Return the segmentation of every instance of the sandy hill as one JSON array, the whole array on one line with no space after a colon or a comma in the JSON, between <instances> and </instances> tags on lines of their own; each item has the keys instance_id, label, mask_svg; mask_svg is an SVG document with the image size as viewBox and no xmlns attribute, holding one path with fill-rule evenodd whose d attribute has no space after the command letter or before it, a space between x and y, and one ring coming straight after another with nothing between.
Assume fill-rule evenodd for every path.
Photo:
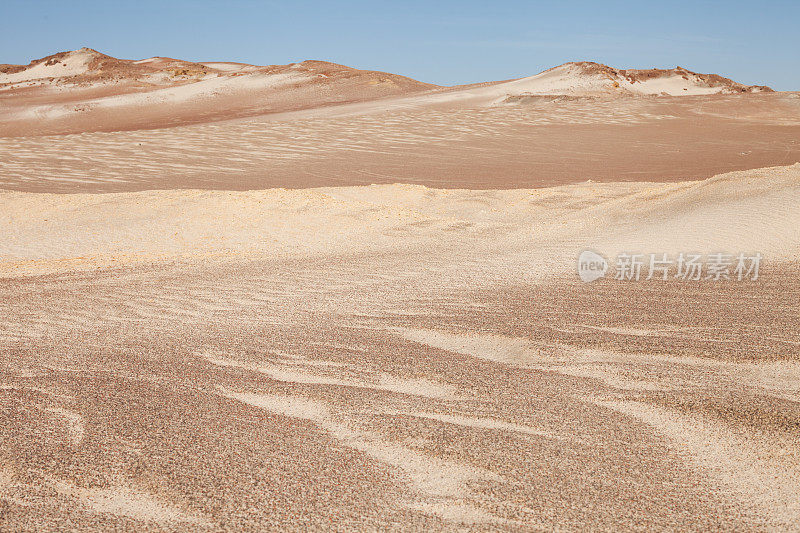
<instances>
[{"instance_id":1,"label":"sandy hill","mask_svg":"<svg viewBox=\"0 0 800 533\"><path fill-rule=\"evenodd\" d=\"M406 77L382 72L360 70L329 62L312 60L286 65L259 66L232 62L215 62L199 63L164 57L155 57L139 60L118 59L88 48L64 52L31 61L29 65L0 65L0 89L7 90L54 84L62 87L73 88L104 81L117 82L134 81L166 86L188 82L196 82L215 77L234 77L251 74L273 74L291 71L312 74L316 81L358 78L370 85L394 86L405 89L421 89L433 86Z\"/></svg>"},{"instance_id":2,"label":"sandy hill","mask_svg":"<svg viewBox=\"0 0 800 533\"><path fill-rule=\"evenodd\" d=\"M617 92L650 95L667 95L672 96L714 94L727 94L761 92L772 92L771 88L764 86L748 86L715 74L702 74L690 71L679 66L673 69L627 69L619 70L602 64L591 62L571 62L559 66L532 77L519 80L525 84L530 83L529 92L579 93L584 92L588 94L609 92L613 93Z\"/></svg>"},{"instance_id":3,"label":"sandy hill","mask_svg":"<svg viewBox=\"0 0 800 533\"><path fill-rule=\"evenodd\" d=\"M406 77L383 72L361 70L323 61L307 61L285 65L260 66L228 62L199 63L163 57L134 60L117 59L87 47L34 60L28 65L0 65L0 99L4 105L0 115L0 135L31 135L155 128L319 107L334 104L366 101L424 91L436 87Z\"/></svg>"},{"instance_id":4,"label":"sandy hill","mask_svg":"<svg viewBox=\"0 0 800 533\"><path fill-rule=\"evenodd\" d=\"M594 62L570 62L547 70L533 76L470 88L465 91L470 97L485 98L494 103L511 103L544 97L604 97L627 96L685 96L773 92L771 88L759 85L749 86L715 74L699 74L680 67L672 69L618 69Z\"/></svg>"},{"instance_id":5,"label":"sandy hill","mask_svg":"<svg viewBox=\"0 0 800 533\"><path fill-rule=\"evenodd\" d=\"M747 86L714 74L700 74L684 69L620 70L593 62L568 63L526 78L468 86L440 87L390 73L355 69L330 62L310 60L292 64L261 66L223 61L195 62L163 57L134 60L117 59L88 47L35 60L26 65L0 65L0 136L10 136L148 129L316 108L338 104L371 102L393 97L392 104L375 104L374 109L428 105L454 101L479 105L495 105L556 96L560 97L671 96L749 93L772 91L766 86Z\"/></svg>"}]
</instances>

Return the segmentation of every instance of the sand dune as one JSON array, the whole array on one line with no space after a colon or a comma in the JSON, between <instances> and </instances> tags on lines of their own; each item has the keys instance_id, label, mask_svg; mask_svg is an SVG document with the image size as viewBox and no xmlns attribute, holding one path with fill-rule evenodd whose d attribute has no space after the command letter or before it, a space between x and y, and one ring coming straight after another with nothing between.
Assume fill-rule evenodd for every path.
<instances>
[{"instance_id":1,"label":"sand dune","mask_svg":"<svg viewBox=\"0 0 800 533\"><path fill-rule=\"evenodd\" d=\"M514 97L532 95L602 96L611 94L620 95L649 95L682 96L733 93L770 92L773 90L764 86L746 86L716 75L700 74L679 67L668 70L661 69L641 70L636 69L618 70L601 64L590 62L574 62L555 67L534 76L500 84L492 88L500 95L503 90L507 96Z\"/></svg>"},{"instance_id":2,"label":"sand dune","mask_svg":"<svg viewBox=\"0 0 800 533\"><path fill-rule=\"evenodd\" d=\"M398 76L314 61L265 67L228 63L195 63L165 58L118 60L87 49L43 59L27 67L4 67L6 76L38 76L39 70L74 65L64 76L0 84L0 150L3 154L0 189L45 192L119 192L171 189L251 190L402 183L413 183L435 188L496 189L535 188L587 181L693 181L732 171L793 164L800 160L800 99L796 93L742 92L742 86L718 76L697 74L678 69L650 71L617 70L591 63L569 63L529 78L452 88L435 87ZM660 97L648 84L674 83L683 97ZM607 87L610 77L619 81L621 88Z\"/></svg>"},{"instance_id":3,"label":"sand dune","mask_svg":"<svg viewBox=\"0 0 800 533\"><path fill-rule=\"evenodd\" d=\"M100 132L75 135L0 138L0 150L3 154L0 189L46 192L116 192L173 189L257 190L281 187L294 188L401 183L413 183L435 188L493 189L536 188L587 181L692 181L727 172L800 162L800 99L784 93L702 96L679 98L631 98L542 101L492 105L489 100L437 102L438 94L337 106L224 122L216 122L148 131ZM37 128L48 122L27 118L24 127ZM282 89L277 88L274 96L281 99ZM145 119L147 111L135 115Z\"/></svg>"},{"instance_id":4,"label":"sand dune","mask_svg":"<svg viewBox=\"0 0 800 533\"><path fill-rule=\"evenodd\" d=\"M0 270L4 277L175 261L245 261L257 258L311 258L334 253L339 256L421 250L432 246L453 256L509 254L530 277L550 269L571 269L573 258L582 247L591 247L612 258L622 251L675 254L697 250L760 253L768 260L797 260L800 256L800 209L795 200L800 194L800 165L720 175L705 181L666 185L646 184L585 184L548 189L495 191L439 190L407 185L240 192L166 191L101 195L53 195L29 193L0 192L5 208L0 217L0 227L7 228L0 240Z\"/></svg>"},{"instance_id":5,"label":"sand dune","mask_svg":"<svg viewBox=\"0 0 800 533\"><path fill-rule=\"evenodd\" d=\"M0 119L0 136L59 134L92 131L109 131L164 127L324 106L338 103L367 100L431 89L431 85L393 74L359 70L323 61L308 61L286 65L259 66L212 62L207 64L164 58L153 58L135 61L117 59L86 48L76 51L59 53L33 62L27 66L6 65L0 69L0 99L3 103Z\"/></svg>"},{"instance_id":6,"label":"sand dune","mask_svg":"<svg viewBox=\"0 0 800 533\"><path fill-rule=\"evenodd\" d=\"M83 48L0 71L0 529L118 531L408 530L419 531L639 530L793 530L800 518L797 501L800 400L800 97L681 69L619 70L593 63L570 63L518 80L449 88L318 61L264 67L223 61L195 62L162 57L123 61ZM617 279L615 259L621 254L761 254L758 279ZM589 248L611 262L606 276L586 284L577 276L577 257Z\"/></svg>"},{"instance_id":7,"label":"sand dune","mask_svg":"<svg viewBox=\"0 0 800 533\"><path fill-rule=\"evenodd\" d=\"M772 92L768 87L743 85L717 75L698 74L685 69L619 70L592 62L567 63L533 76L510 81L451 87L439 87L394 74L359 70L323 61L307 61L286 65L260 66L221 62L200 63L158 57L141 60L117 59L87 48L34 60L28 66L6 65L0 67L0 136L24 136L159 128L318 108L355 102L381 101L379 108L435 106L456 102L482 106L522 102L542 96L580 97L612 97L641 95L680 96Z\"/></svg>"}]
</instances>

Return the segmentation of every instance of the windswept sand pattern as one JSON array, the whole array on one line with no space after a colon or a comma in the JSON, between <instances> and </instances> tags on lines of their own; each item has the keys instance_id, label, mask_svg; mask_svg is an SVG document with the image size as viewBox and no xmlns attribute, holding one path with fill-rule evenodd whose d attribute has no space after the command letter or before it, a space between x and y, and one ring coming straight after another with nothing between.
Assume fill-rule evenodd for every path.
<instances>
[{"instance_id":1,"label":"windswept sand pattern","mask_svg":"<svg viewBox=\"0 0 800 533\"><path fill-rule=\"evenodd\" d=\"M469 523L474 520L481 522L498 520L490 514L462 502L469 494L468 486L470 482L484 480L499 482L503 479L489 472L427 456L410 447L394 444L372 434L360 432L333 420L325 405L299 398L246 393L226 393L228 397L281 416L311 421L344 445L365 453L373 459L399 469L406 475L414 491L420 498L433 499L436 503L427 502L422 505L425 510L450 519L460 513L460 521Z\"/></svg>"},{"instance_id":2,"label":"windswept sand pattern","mask_svg":"<svg viewBox=\"0 0 800 533\"><path fill-rule=\"evenodd\" d=\"M378 521L362 504L379 499L387 506L378 523L441 529L457 524L502 527L574 525L605 520L619 524L633 506L635 522L697 527L698 516L711 517L705 525L786 525L786 513L764 523L765 505L742 504L742 492L713 467L665 441L660 425L649 434L636 415L607 424L607 410L628 401L658 412L681 410L686 421L733 435L718 452L733 465L751 439L782 443L786 450L796 450L796 434L779 421L797 408L798 348L783 352L786 360L759 364L757 358L771 353L756 340L744 347L755 359L747 364L728 360L723 346L712 359L585 350L580 342L604 342L591 328L576 328L570 345L552 345L550 319L557 307L524 314L503 305L535 299L536 286L522 287L514 299L491 302L476 316L467 303L483 300L479 295L442 291L439 305L429 298L417 315L361 317L315 313L313 300L306 303L307 315L273 323L286 301L234 300L221 312L205 312L203 322L185 329L167 307L157 315L131 315L131 325L103 321L47 324L44 337L25 327L30 336L3 349L12 365L4 371L2 395L8 418L4 465L25 476L37 475L33 464L14 452L36 434L12 428L37 427L48 450L64 462L49 478L78 480L95 471L86 481L60 481L60 494L87 502L73 511L78 521L98 512L106 520L135 520L138 525L191 523L242 528L292 519L279 509L300 509L303 521L357 512ZM278 509L258 498L289 497L279 486L254 492L256 479L238 471L240 462L222 461L231 445L264 475L278 466L292 480L312 483L307 465L313 452L313 472L323 472L336 463L349 478L338 478L355 496L302 504L292 499ZM126 292L126 281L88 286L78 301L52 301L67 315L79 309L103 316L94 293L136 309L173 293L186 274L178 268L146 291ZM61 412L21 410L35 401L63 402L65 393L71 396L70 413L85 412L83 438L76 444ZM7 517L50 516L31 488L15 488ZM169 469L139 466L141 458L156 457L175 442L198 438ZM192 284L249 279L249 270L238 267L227 274L215 268L191 275ZM763 489L772 491L769 471L756 461L748 467ZM72 340L89 332L105 350L101 356ZM96 477L106 469L93 456L96 445L121 479ZM786 305L797 311L796 293L761 304L766 307ZM230 500L203 491L206 483L222 484ZM28 298L16 297L9 316L23 316ZM570 512L566 501L579 493L586 505ZM787 498L789 474L770 501ZM368 304L370 297L355 285L350 297ZM60 397L31 392L58 384ZM157 492L158 498L138 496L145 489L115 489L133 485ZM235 510L243 503L256 506L243 518ZM235 346L224 339L231 326L238 332ZM726 410L717 414L709 400L717 396ZM591 500L611 495L612 502L592 507ZM718 297L711 286L703 298L710 305ZM576 457L574 464L552 460L565 454ZM509 312L524 326L515 335ZM188 418L172 429L159 422ZM689 501L678 515L671 501ZM751 428L744 420L763 420L763 427ZM774 321L768 335L783 335ZM401 294L412 294L415 286L406 284ZM792 469L792 451L782 456ZM582 288L560 287L561 295ZM747 415L749 409L763 409L762 415ZM435 331L419 325L442 324ZM555 475L556 484L540 485ZM226 317L238 316L234 326Z\"/></svg>"},{"instance_id":3,"label":"windswept sand pattern","mask_svg":"<svg viewBox=\"0 0 800 533\"><path fill-rule=\"evenodd\" d=\"M300 118L292 120L253 120L148 131L85 134L55 137L1 139L2 150L9 155L3 162L4 179L17 178L21 183L32 168L37 168L36 180L49 179L60 182L72 180L90 183L151 181L155 172L173 179L205 173L214 175L229 174L234 180L239 173L253 173L267 165L359 152L392 154L405 147L418 149L420 145L449 146L468 142L479 143L512 133L509 129L554 124L620 124L670 118L649 114L642 103L630 110L614 101L591 106L569 103L564 105L552 104L546 107L504 107L453 112L430 110L411 110L362 114L330 118ZM513 150L509 149L494 156L512 155ZM5 181L2 186L14 185L14 181Z\"/></svg>"},{"instance_id":4,"label":"windswept sand pattern","mask_svg":"<svg viewBox=\"0 0 800 533\"><path fill-rule=\"evenodd\" d=\"M750 506L760 515L774 515L771 527L790 529L795 527L800 511L800 503L797 499L798 479L799 474L797 462L792 458L786 460L787 452L792 453L800 442L796 435L783 436L779 434L755 435L744 433L713 420L706 420L702 417L685 415L634 401L606 401L598 404L641 421L674 442L689 458L717 477L726 489L739 497L743 505Z\"/></svg>"},{"instance_id":5,"label":"windswept sand pattern","mask_svg":"<svg viewBox=\"0 0 800 533\"><path fill-rule=\"evenodd\" d=\"M428 531L675 530L794 531L800 521L800 109L800 97L683 69L619 70L592 62L571 63L522 79L444 89L399 76L314 61L265 67L227 63L203 64L163 58L128 62L85 49L0 69L0 440L0 530L74 531ZM613 262L619 254L761 254L758 279L686 281L676 278L630 281L607 276L587 284L576 277L576 258L587 248Z\"/></svg>"},{"instance_id":6,"label":"windswept sand pattern","mask_svg":"<svg viewBox=\"0 0 800 533\"><path fill-rule=\"evenodd\" d=\"M728 107L717 101L676 102L672 99L580 99L576 101L547 101L513 105L476 106L454 109L411 99L399 100L394 110L390 104L360 104L258 118L154 130L39 137L0 138L0 188L48 192L100 192L174 188L253 189L404 182L454 188L512 188L572 183L590 178L606 181L701 178L732 170L793 163L800 159L800 100L782 94L741 96Z\"/></svg>"},{"instance_id":7,"label":"windswept sand pattern","mask_svg":"<svg viewBox=\"0 0 800 533\"><path fill-rule=\"evenodd\" d=\"M1 291L0 399L3 520L13 528L29 523L47 529L69 520L85 529L116 528L187 530L350 527L442 530L583 528L601 524L620 529L791 529L798 517L792 502L797 476L800 343L796 213L797 166L722 175L707 181L673 184L587 184L533 191L442 191L413 185L259 193L194 192L169 194L75 195L5 194L18 239L3 241L4 258L21 253L29 270L6 269ZM669 250L678 245L762 250L767 262L757 283L603 280L588 285L574 279L574 254L588 242L607 254L645 244ZM228 238L221 247L200 248L190 239L191 209L228 214L227 200L238 206L238 218L218 219ZM188 245L162 248L175 231L158 220L158 208L187 231ZM55 238L65 212L94 239ZM154 226L146 232L125 229L140 219L127 210L142 201ZM691 220L728 227L713 235L690 234L682 225ZM277 214L264 225L254 224L248 201ZM119 218L117 236L101 228L108 208ZM326 228L344 231L351 218L359 230L338 241ZM89 270L76 259L91 251L96 254ZM303 231L298 211L316 231ZM107 262L104 253L133 255ZM271 245L251 250L257 236ZM678 205L684 218L668 217Z\"/></svg>"}]
</instances>

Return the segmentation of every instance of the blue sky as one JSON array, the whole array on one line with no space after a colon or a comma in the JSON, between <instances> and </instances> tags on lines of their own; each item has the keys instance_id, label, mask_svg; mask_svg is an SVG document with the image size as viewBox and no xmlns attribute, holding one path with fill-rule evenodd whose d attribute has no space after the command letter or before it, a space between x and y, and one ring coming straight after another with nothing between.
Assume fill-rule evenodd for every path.
<instances>
[{"instance_id":1,"label":"blue sky","mask_svg":"<svg viewBox=\"0 0 800 533\"><path fill-rule=\"evenodd\" d=\"M764 83L781 90L800 90L800 0L745 1L575 1L517 2L440 1L260 2L252 0L204 1L100 1L0 0L0 63L22 63L60 51L87 46L116 57L137 59L158 55L198 61L225 60L262 64L282 64L308 59L328 60L359 68L383 70L438 84L458 84L526 76L570 60L594 60L618 67L669 67L680 65L695 71L719 73L745 83Z\"/></svg>"}]
</instances>

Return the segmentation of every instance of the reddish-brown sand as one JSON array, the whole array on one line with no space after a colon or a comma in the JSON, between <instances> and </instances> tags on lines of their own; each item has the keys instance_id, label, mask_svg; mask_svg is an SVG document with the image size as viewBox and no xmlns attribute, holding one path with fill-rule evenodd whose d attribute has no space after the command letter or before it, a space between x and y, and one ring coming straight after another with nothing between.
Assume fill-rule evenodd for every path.
<instances>
[{"instance_id":1,"label":"reddish-brown sand","mask_svg":"<svg viewBox=\"0 0 800 533\"><path fill-rule=\"evenodd\" d=\"M143 64L83 53L45 59L71 73L88 57L98 69L88 77L28 87L0 87L0 494L0 529L49 531L482 530L796 530L800 513L800 100L795 93L698 94L693 96L534 94L543 81L439 89L397 76L317 63L300 64L329 77L263 88L261 75L284 75L289 67L258 67L252 86L213 73L211 93L162 93L158 101L136 100L144 93L193 86L182 70L226 72L248 67L159 59ZM612 259L619 253L761 253L764 260L758 280L578 280L576 255L588 247ZM154 72L173 72L158 89L135 86ZM701 92L734 81L694 80ZM654 74L659 87L684 71ZM594 88L580 76L567 82ZM626 76L589 66L603 75Z\"/></svg>"}]
</instances>

